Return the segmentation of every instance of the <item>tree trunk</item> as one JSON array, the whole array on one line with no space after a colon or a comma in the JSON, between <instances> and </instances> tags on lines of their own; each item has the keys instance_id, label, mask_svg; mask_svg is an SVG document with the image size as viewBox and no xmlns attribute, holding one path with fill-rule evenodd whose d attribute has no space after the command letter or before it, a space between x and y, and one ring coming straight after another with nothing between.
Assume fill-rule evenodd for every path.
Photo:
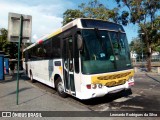
<instances>
[{"instance_id":1,"label":"tree trunk","mask_svg":"<svg viewBox=\"0 0 160 120\"><path fill-rule=\"evenodd\" d=\"M148 36L146 34L147 46L147 71L150 72L151 70L151 46L148 40Z\"/></svg>"},{"instance_id":2,"label":"tree trunk","mask_svg":"<svg viewBox=\"0 0 160 120\"><path fill-rule=\"evenodd\" d=\"M151 54L152 53L148 52L147 65L147 71L150 72L151 70ZM149 47L149 49L150 49L150 48Z\"/></svg>"}]
</instances>

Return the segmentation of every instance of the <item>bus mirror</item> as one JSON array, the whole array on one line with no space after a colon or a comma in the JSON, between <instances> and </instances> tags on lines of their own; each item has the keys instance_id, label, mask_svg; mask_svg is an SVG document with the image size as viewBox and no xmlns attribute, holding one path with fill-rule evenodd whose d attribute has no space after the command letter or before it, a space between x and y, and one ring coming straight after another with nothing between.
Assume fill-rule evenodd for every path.
<instances>
[{"instance_id":1,"label":"bus mirror","mask_svg":"<svg viewBox=\"0 0 160 120\"><path fill-rule=\"evenodd\" d=\"M77 40L77 45L79 50L82 50L83 48L83 40L81 35L79 34L78 33Z\"/></svg>"}]
</instances>

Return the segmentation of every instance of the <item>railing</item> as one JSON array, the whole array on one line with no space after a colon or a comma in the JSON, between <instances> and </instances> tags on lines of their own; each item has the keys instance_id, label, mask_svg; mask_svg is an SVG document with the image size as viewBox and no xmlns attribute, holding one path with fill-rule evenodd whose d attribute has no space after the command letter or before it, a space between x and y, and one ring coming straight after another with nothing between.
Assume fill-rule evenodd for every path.
<instances>
[{"instance_id":1,"label":"railing","mask_svg":"<svg viewBox=\"0 0 160 120\"><path fill-rule=\"evenodd\" d=\"M139 56L136 58L132 58L132 62L133 64L140 63L146 63L147 61L147 56L145 55L146 56L141 57L143 56ZM160 55L158 56L159 55L155 56L152 56L151 58L151 62L160 62Z\"/></svg>"},{"instance_id":2,"label":"railing","mask_svg":"<svg viewBox=\"0 0 160 120\"><path fill-rule=\"evenodd\" d=\"M143 58L140 56L135 59L132 59L132 63L135 69L135 72L147 72L147 56L143 56ZM160 73L160 56L152 56L151 61L151 71L156 73Z\"/></svg>"}]
</instances>

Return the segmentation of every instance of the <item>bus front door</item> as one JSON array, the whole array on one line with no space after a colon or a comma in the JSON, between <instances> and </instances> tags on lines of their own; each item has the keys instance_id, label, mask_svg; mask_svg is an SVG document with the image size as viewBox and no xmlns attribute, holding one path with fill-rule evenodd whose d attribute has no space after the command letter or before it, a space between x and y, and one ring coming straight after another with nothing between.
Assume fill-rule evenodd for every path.
<instances>
[{"instance_id":1,"label":"bus front door","mask_svg":"<svg viewBox=\"0 0 160 120\"><path fill-rule=\"evenodd\" d=\"M74 69L73 65L74 67L73 63L74 65L73 60L73 41L72 37L67 37L69 38L65 38L63 44L63 64L64 72L63 70L64 76L64 83L66 92L70 94L75 95L75 89L74 74Z\"/></svg>"}]
</instances>

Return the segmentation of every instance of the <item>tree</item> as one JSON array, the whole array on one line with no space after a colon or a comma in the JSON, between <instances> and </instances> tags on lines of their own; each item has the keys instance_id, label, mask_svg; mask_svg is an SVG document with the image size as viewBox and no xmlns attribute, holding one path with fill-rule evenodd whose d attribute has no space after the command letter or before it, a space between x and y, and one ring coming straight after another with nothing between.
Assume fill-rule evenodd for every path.
<instances>
[{"instance_id":1,"label":"tree","mask_svg":"<svg viewBox=\"0 0 160 120\"><path fill-rule=\"evenodd\" d=\"M77 18L85 17L81 11L79 10L75 10L70 9L66 10L63 14L63 20L62 24L64 25L68 23L74 19Z\"/></svg>"},{"instance_id":2,"label":"tree","mask_svg":"<svg viewBox=\"0 0 160 120\"><path fill-rule=\"evenodd\" d=\"M130 50L133 51L134 51L139 55L143 54L142 53L142 52L145 53L146 53L146 48L144 44L143 46L142 40L138 38L134 38L129 45L130 46ZM144 46L144 48L141 47Z\"/></svg>"},{"instance_id":3,"label":"tree","mask_svg":"<svg viewBox=\"0 0 160 120\"><path fill-rule=\"evenodd\" d=\"M18 44L9 42L7 38L8 32L5 28L1 28L0 31L1 35L0 36L0 51L4 51L6 55L7 53L9 55L11 59L13 59L17 58L16 54L18 51L17 45Z\"/></svg>"},{"instance_id":4,"label":"tree","mask_svg":"<svg viewBox=\"0 0 160 120\"><path fill-rule=\"evenodd\" d=\"M158 0L116 0L118 7L125 6L128 8L128 11L124 11L126 12L130 15L126 16L125 17L126 23L130 23L129 22L139 26L140 30L139 34L144 33L143 37L143 41L145 44L147 48L147 54L148 58L147 61L147 65L148 71L151 71L151 55L154 47L153 46L158 43L159 37L158 39L159 33L159 26L155 24L159 21L159 17L157 17L157 13L159 9L160 11L160 1ZM123 12L122 13L123 15Z\"/></svg>"},{"instance_id":5,"label":"tree","mask_svg":"<svg viewBox=\"0 0 160 120\"><path fill-rule=\"evenodd\" d=\"M84 15L85 17L89 18L93 18L105 20L110 20L116 22L118 22L117 18L118 14L117 10L116 8L112 9L111 10L107 8L101 3L97 0L93 0L91 1L86 4L87 3L81 3L83 4L79 5L79 7L81 11Z\"/></svg>"},{"instance_id":6,"label":"tree","mask_svg":"<svg viewBox=\"0 0 160 120\"><path fill-rule=\"evenodd\" d=\"M86 4L87 3L83 3L78 6L80 8L78 9L73 10L71 9L66 10L63 14L63 25L64 25L73 20L73 19L80 18L93 18L105 20L109 20L117 23L119 22L119 18L120 18L118 13L118 9L117 8L111 9L111 10L107 8L97 0L91 0L91 1Z\"/></svg>"},{"instance_id":7,"label":"tree","mask_svg":"<svg viewBox=\"0 0 160 120\"><path fill-rule=\"evenodd\" d=\"M5 49L4 47L7 43L8 45L7 36L8 32L5 28L1 28L0 31L1 35L0 33L0 51L6 50Z\"/></svg>"},{"instance_id":8,"label":"tree","mask_svg":"<svg viewBox=\"0 0 160 120\"><path fill-rule=\"evenodd\" d=\"M146 50L147 51L146 45L142 42L142 39L137 37L138 38L133 38L130 44L129 44L131 52L134 53L135 53L139 56L137 56L139 60L140 58L143 62L144 58L146 59L146 56L143 55L147 54Z\"/></svg>"}]
</instances>

